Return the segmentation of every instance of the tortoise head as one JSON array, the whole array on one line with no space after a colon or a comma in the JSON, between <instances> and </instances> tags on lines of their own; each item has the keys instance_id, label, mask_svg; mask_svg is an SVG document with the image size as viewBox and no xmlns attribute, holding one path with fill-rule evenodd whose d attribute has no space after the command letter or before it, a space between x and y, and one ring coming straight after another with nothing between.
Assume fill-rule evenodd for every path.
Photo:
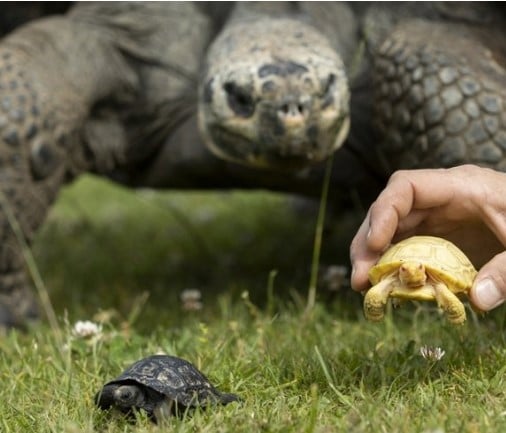
<instances>
[{"instance_id":1,"label":"tortoise head","mask_svg":"<svg viewBox=\"0 0 506 433\"><path fill-rule=\"evenodd\" d=\"M420 262L412 261L406 261L400 265L399 270L399 278L402 284L407 287L414 288L421 287L425 285L427 278L426 270L424 265Z\"/></svg>"},{"instance_id":2,"label":"tortoise head","mask_svg":"<svg viewBox=\"0 0 506 433\"><path fill-rule=\"evenodd\" d=\"M240 20L229 25L217 38L209 50L199 92L199 121L201 130L209 148L218 156L233 161L258 167L298 169L325 159L344 142L349 130L349 91L342 61L325 37L312 27L299 21L286 18L265 18L261 20Z\"/></svg>"},{"instance_id":3,"label":"tortoise head","mask_svg":"<svg viewBox=\"0 0 506 433\"><path fill-rule=\"evenodd\" d=\"M142 386L134 383L128 383L124 384L120 383L109 383L104 386L100 392L96 394L95 399L96 404L102 409L107 409L114 407L125 413L130 412L132 408L144 408L146 397Z\"/></svg>"},{"instance_id":4,"label":"tortoise head","mask_svg":"<svg viewBox=\"0 0 506 433\"><path fill-rule=\"evenodd\" d=\"M119 385L114 389L112 393L112 397L114 401L114 405L119 409L123 411L128 410L132 408L143 408L145 404L145 397L144 392L141 386L133 384L126 384L124 385Z\"/></svg>"},{"instance_id":5,"label":"tortoise head","mask_svg":"<svg viewBox=\"0 0 506 433\"><path fill-rule=\"evenodd\" d=\"M123 381L121 382L113 382L106 384L100 392L95 397L95 401L98 407L105 410L113 408L127 415L131 415L136 411L141 409L144 410L152 421L156 422L159 417L170 413L174 413L174 401L167 396L146 385L132 381Z\"/></svg>"}]
</instances>

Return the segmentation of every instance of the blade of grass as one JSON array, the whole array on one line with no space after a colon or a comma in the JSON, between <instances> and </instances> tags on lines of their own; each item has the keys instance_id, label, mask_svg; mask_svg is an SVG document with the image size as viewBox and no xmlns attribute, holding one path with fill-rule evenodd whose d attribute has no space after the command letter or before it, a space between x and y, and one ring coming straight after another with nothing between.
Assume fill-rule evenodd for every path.
<instances>
[{"instance_id":1,"label":"blade of grass","mask_svg":"<svg viewBox=\"0 0 506 433\"><path fill-rule=\"evenodd\" d=\"M326 364L317 346L314 347L319 362L321 366L326 379L329 386L336 395L339 401L344 405L350 407L348 408L353 408L354 406L353 402L347 396L337 389L332 380L330 373Z\"/></svg>"},{"instance_id":2,"label":"blade of grass","mask_svg":"<svg viewBox=\"0 0 506 433\"><path fill-rule=\"evenodd\" d=\"M330 179L333 163L333 155L331 155L327 161L325 171L319 208L314 239L313 252L311 266L311 271L305 315L306 317L310 315L314 308L316 300L316 296L319 264L321 249L324 224Z\"/></svg>"},{"instance_id":3,"label":"blade of grass","mask_svg":"<svg viewBox=\"0 0 506 433\"><path fill-rule=\"evenodd\" d=\"M271 270L270 274L269 272L267 291L267 312L270 318L273 314L275 309L274 288L274 282L278 272L277 270Z\"/></svg>"},{"instance_id":4,"label":"blade of grass","mask_svg":"<svg viewBox=\"0 0 506 433\"><path fill-rule=\"evenodd\" d=\"M30 249L26 241L21 228L13 212L9 202L4 193L0 190L0 206L2 210L7 218L9 224L12 229L21 248L24 259L40 300L42 306L55 337L59 343L59 347L63 347L63 337L57 321L55 313L51 303L49 295Z\"/></svg>"},{"instance_id":5,"label":"blade of grass","mask_svg":"<svg viewBox=\"0 0 506 433\"><path fill-rule=\"evenodd\" d=\"M305 433L313 433L316 428L317 419L318 415L318 388L316 384L312 384L310 389L311 395L311 404L308 422L307 428L305 429Z\"/></svg>"}]
</instances>

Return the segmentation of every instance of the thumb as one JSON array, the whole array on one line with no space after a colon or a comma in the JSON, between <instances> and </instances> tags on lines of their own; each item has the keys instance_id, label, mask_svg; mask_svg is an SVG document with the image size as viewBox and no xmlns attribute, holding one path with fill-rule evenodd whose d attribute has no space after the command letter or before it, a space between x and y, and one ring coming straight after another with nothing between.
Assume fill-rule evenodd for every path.
<instances>
[{"instance_id":1,"label":"thumb","mask_svg":"<svg viewBox=\"0 0 506 433\"><path fill-rule=\"evenodd\" d=\"M495 308L503 303L506 299L506 252L497 255L481 268L475 280L470 292L470 299L474 306L483 311L488 311Z\"/></svg>"}]
</instances>

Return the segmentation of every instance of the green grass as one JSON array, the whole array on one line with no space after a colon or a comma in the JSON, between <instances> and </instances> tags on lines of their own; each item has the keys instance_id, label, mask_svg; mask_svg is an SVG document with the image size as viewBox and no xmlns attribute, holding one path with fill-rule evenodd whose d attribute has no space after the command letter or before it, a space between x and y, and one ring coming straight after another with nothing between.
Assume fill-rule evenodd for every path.
<instances>
[{"instance_id":1,"label":"green grass","mask_svg":"<svg viewBox=\"0 0 506 433\"><path fill-rule=\"evenodd\" d=\"M304 315L310 269L316 212L296 212L291 199L266 193L158 193L129 191L87 177L64 192L36 240L33 252L60 322L64 342L57 339L44 322L24 333L11 333L0 340L0 399L2 403L1 432L135 432L158 431L193 432L506 432L506 315L504 307L482 318L470 312L466 325L458 330L448 325L431 303L413 305L388 313L384 324L366 323L361 313L361 297L346 289L335 295L320 287L313 316ZM134 424L94 407L93 397L100 387L136 359L161 351L191 360L223 391L238 393L245 402L198 412L191 418L169 420L166 425L155 427L141 414ZM352 224L348 219L334 223L323 246L322 264L345 263ZM102 322L102 336L88 341L72 335L74 321L86 319ZM178 297L185 288L198 288L203 294L203 310L185 312ZM422 345L442 347L447 353L440 361L427 361L418 354Z\"/></svg>"}]
</instances>

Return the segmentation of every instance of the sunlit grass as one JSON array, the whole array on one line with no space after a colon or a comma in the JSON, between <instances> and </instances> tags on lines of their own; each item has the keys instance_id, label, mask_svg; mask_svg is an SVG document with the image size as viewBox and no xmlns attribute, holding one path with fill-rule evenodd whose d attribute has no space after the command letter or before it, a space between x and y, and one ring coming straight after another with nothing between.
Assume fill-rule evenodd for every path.
<instances>
[{"instance_id":1,"label":"sunlit grass","mask_svg":"<svg viewBox=\"0 0 506 433\"><path fill-rule=\"evenodd\" d=\"M63 344L43 322L26 333L12 333L0 339L0 399L3 403L0 432L147 432L151 431L204 432L499 432L506 431L506 316L504 308L481 318L468 310L469 321L460 329L450 326L431 304L419 304L388 312L384 324L370 324L363 319L360 296L349 291L333 296L320 287L313 315L305 315L316 213L295 211L292 201L278 195L227 193L212 194L131 192L88 178L65 191L36 241L33 251L57 314L63 337ZM245 402L196 413L192 418L170 419L167 426L155 427L141 414L135 424L95 408L93 398L102 385L139 358L161 352L183 357L198 366L220 390L239 394ZM347 252L346 238L352 234L349 222L338 221L325 242L322 257L324 264L345 263ZM202 293L203 309L186 312L178 297L185 288L198 288ZM92 320L102 325L100 335L91 339L79 338L72 330L76 320ZM446 354L439 360L424 359L420 353L421 346L440 347Z\"/></svg>"}]
</instances>

